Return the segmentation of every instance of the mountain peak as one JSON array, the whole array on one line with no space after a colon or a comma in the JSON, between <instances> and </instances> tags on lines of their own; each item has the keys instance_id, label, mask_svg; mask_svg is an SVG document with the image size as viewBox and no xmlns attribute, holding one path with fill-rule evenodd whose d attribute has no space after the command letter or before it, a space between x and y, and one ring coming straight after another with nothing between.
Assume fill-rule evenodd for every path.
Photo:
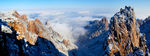
<instances>
[{"instance_id":1,"label":"mountain peak","mask_svg":"<svg viewBox=\"0 0 150 56\"><path fill-rule=\"evenodd\" d=\"M17 11L13 10L10 11L6 14L4 14L6 15L1 17L1 19L4 21L0 22L1 23L7 22L5 23L9 25L7 26L10 26L10 28L6 27L1 26L3 27L1 28L7 28L2 31L3 32L8 33L12 33L12 31L10 30L14 30L15 31L17 35L14 37L12 37L18 39L15 41L19 41L24 40L26 42L27 42L29 43L25 46L32 45L36 45L37 42L39 38L43 38L49 40L50 43L51 41L53 45L54 43L54 47L58 49L57 50L61 52L66 55L68 55L68 50L76 49L77 48L76 45L75 45L71 42L70 41L65 39L58 33L54 31L51 27L50 25L50 28L45 27L40 21L38 18L37 18L33 20L28 20L26 15L20 15ZM12 29L10 29L11 27Z\"/></svg>"},{"instance_id":2,"label":"mountain peak","mask_svg":"<svg viewBox=\"0 0 150 56\"><path fill-rule=\"evenodd\" d=\"M11 10L6 14L12 15L18 18L20 16L18 12L15 10Z\"/></svg>"},{"instance_id":3,"label":"mountain peak","mask_svg":"<svg viewBox=\"0 0 150 56\"><path fill-rule=\"evenodd\" d=\"M148 54L146 52L147 48L146 47L146 43L145 36L141 33L139 32L139 28L136 23L136 17L135 17L133 9L129 6L130 7L125 6L125 9L122 9L112 17L110 21L111 21L110 26L110 34L107 41L108 47L106 50L108 51L108 53L107 51L108 55L122 55L120 56L132 55L130 54L134 55L138 54L139 55L144 55ZM138 52L142 52L139 50L142 50L144 54L135 53ZM143 44L140 44L141 43Z\"/></svg>"}]
</instances>

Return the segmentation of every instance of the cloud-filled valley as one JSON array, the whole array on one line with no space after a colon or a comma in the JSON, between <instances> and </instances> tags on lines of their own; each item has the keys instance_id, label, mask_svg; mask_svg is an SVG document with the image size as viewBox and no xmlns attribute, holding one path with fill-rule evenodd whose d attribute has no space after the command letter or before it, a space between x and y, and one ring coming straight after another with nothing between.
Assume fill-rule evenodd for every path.
<instances>
[{"instance_id":1,"label":"cloud-filled valley","mask_svg":"<svg viewBox=\"0 0 150 56\"><path fill-rule=\"evenodd\" d=\"M49 22L50 25L54 30L55 31L57 32L67 39L72 40L70 41L75 42L78 38L80 35L84 35L86 31L84 28L88 23L88 21L99 20L101 20L102 17L107 17L108 19L114 14L109 13L111 12L103 11L99 11L98 9L94 10L88 10L85 9L81 10L36 10L38 11L34 10L36 11L28 10L20 11L21 14L27 14L29 19L32 19L30 20L37 18L44 24L47 22Z\"/></svg>"},{"instance_id":2,"label":"cloud-filled valley","mask_svg":"<svg viewBox=\"0 0 150 56\"><path fill-rule=\"evenodd\" d=\"M4 40L10 44L10 45L7 46L12 46L14 47L9 49L12 49L17 48L14 50L19 50L17 49L22 48L21 54L25 52L25 55L38 55L35 53L32 54L32 52L38 52L42 55L48 55L46 56L56 55L56 54L61 56L62 55L71 56L75 55L76 56L89 56L116 55L132 55L131 51L132 53L133 51L133 55L148 55L148 54L149 42L145 40L149 39L144 37L149 35L142 34L149 32L145 29L144 28L145 26L149 26L149 17L144 20L140 20L140 18L135 16L134 9L129 6L125 6L125 9L120 9L120 11L115 14L112 11L95 9L79 9L81 10L75 9L69 9L71 10L66 9L62 10L60 9L42 10L44 9L38 10L12 10L7 13L0 13L1 23L2 40ZM56 51L56 53L50 53L54 51ZM43 52L49 52L44 54L43 53ZM12 41L13 40L17 40L17 44L16 41ZM28 52L29 49L31 53ZM7 36L8 34L9 38ZM11 40L12 43L10 43ZM7 51L8 50L4 51L7 52ZM143 29L145 30L140 30ZM18 51L13 51L16 52Z\"/></svg>"}]
</instances>

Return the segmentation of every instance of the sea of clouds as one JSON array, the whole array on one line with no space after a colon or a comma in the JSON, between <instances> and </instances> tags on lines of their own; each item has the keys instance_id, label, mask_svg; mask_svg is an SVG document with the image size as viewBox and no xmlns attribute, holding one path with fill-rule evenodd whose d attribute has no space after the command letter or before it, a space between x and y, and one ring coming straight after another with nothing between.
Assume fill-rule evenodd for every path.
<instances>
[{"instance_id":1,"label":"sea of clouds","mask_svg":"<svg viewBox=\"0 0 150 56\"><path fill-rule=\"evenodd\" d=\"M108 21L110 17L113 16L113 13L112 13L108 11L104 11L103 9L103 11L99 9L79 9L81 10L75 9L51 9L52 10L48 9L44 9L46 10L22 10L18 12L22 14L27 14L29 19L32 19L39 18L39 19L44 25L47 22L49 22L51 27L52 27L52 29L60 34L65 38L71 40L73 42L75 42L78 38L80 36L85 34L86 32L86 30L84 29L84 25L85 27L88 23L88 21L97 20L102 20L100 19L104 16L108 18Z\"/></svg>"},{"instance_id":2,"label":"sea of clouds","mask_svg":"<svg viewBox=\"0 0 150 56\"><path fill-rule=\"evenodd\" d=\"M85 31L84 26L86 26L88 23L88 21L97 20L101 20L101 17L105 16L108 20L118 11L120 10L116 10L100 9L27 9L25 10L16 10L20 13L18 14L26 14L28 17L28 19L32 19L39 18L39 19L44 25L47 22L49 22L51 27L52 27L54 31L58 32L60 34L65 38L71 40L73 42L75 42L78 38L80 36L85 34L86 33L86 29ZM140 19L144 19L144 18L148 17L149 13L150 12L145 12L135 11L136 17ZM1 11L4 12L8 12L8 10L3 10L5 11Z\"/></svg>"}]
</instances>

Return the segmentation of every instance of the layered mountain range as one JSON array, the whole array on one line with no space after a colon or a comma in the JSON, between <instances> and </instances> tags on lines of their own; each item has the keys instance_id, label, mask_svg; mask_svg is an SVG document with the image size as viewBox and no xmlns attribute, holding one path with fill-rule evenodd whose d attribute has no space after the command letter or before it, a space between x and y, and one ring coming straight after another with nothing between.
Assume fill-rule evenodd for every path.
<instances>
[{"instance_id":1,"label":"layered mountain range","mask_svg":"<svg viewBox=\"0 0 150 56\"><path fill-rule=\"evenodd\" d=\"M28 19L26 15L20 15L17 11L13 10L7 13L0 13L0 25L1 29L0 34L0 55L9 56L104 56L102 55L111 56L148 56L149 54L150 42L147 40L150 40L149 36L149 32L150 30L146 27L149 27L150 25L149 20L150 22L150 17L149 17L144 20L137 20L135 16L134 9L129 6L125 6L125 8L123 9L121 8L119 12L117 12L110 20L110 24L106 17L102 17L102 19L100 20L89 21L87 25L83 27L86 31L87 30L85 34L80 36L79 37L76 42L77 43L72 43L71 40L67 39L64 38L67 38L59 34L59 32L54 31L48 22L47 21L46 25L42 24L38 18L30 20Z\"/></svg>"}]
</instances>

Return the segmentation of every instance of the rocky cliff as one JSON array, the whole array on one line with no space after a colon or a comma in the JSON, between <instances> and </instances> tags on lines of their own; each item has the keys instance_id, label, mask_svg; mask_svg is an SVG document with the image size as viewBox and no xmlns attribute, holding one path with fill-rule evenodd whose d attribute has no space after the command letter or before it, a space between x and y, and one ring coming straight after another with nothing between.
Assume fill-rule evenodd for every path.
<instances>
[{"instance_id":1,"label":"rocky cliff","mask_svg":"<svg viewBox=\"0 0 150 56\"><path fill-rule=\"evenodd\" d=\"M110 23L110 30L109 28L110 33L107 41L107 46L105 52L106 50L106 55L112 56L114 55L118 55L116 56L120 55L123 56L130 55L128 56L132 55L130 56L139 55L148 55L148 50L146 44L145 35L141 33L140 34L139 27L137 24L135 14L133 8L125 6L125 9L123 9L121 8L119 12L118 12L111 18Z\"/></svg>"},{"instance_id":2,"label":"rocky cliff","mask_svg":"<svg viewBox=\"0 0 150 56\"><path fill-rule=\"evenodd\" d=\"M108 28L109 30L108 25L109 24L107 19L105 18L107 17L104 17L99 20L89 21L87 25L84 27L87 31L85 35L81 36L80 37L77 42L78 50L77 52L79 52L77 56L102 56L104 54L104 50L103 45L105 41L108 36Z\"/></svg>"},{"instance_id":3,"label":"rocky cliff","mask_svg":"<svg viewBox=\"0 0 150 56\"><path fill-rule=\"evenodd\" d=\"M150 23L150 16L148 17L144 20L141 22L144 23L140 25L140 31L143 33L145 33L146 39L147 41L146 41L147 46L150 50L150 41L149 42L148 40L150 40L150 30L149 31Z\"/></svg>"},{"instance_id":4,"label":"rocky cliff","mask_svg":"<svg viewBox=\"0 0 150 56\"><path fill-rule=\"evenodd\" d=\"M68 40L66 40L58 33L54 31L53 30L51 27L45 27L38 19L28 20L26 15L19 15L19 13L14 10L11 11L7 13L2 13L0 14L1 16L0 15L1 23L1 30L2 34L1 35L3 36L1 36L3 40L7 42L7 40L13 38L12 43L12 44L16 44L17 43L13 43L13 41L18 41L22 40L22 42L27 42L26 47L23 47L26 49L26 48L32 48L32 45L33 46L35 46L40 50L40 47L42 47L41 45L44 45L42 46L48 48L48 49L46 50L51 49L55 52L58 52L58 53L54 54L54 55L58 54L58 56L60 51L60 54L61 53L65 55L68 55L68 50L76 49L77 48L76 45L75 45ZM21 51L14 51L17 49L11 49L13 50L12 51L22 53L24 53L25 55L27 54L23 52L30 52L26 50ZM20 47L15 47L20 49L22 50L21 48L23 48L22 46L22 45L24 46L24 44L25 43L19 43L18 46ZM40 46L36 46L38 44L35 43L42 43L45 41L47 42L43 44L39 44ZM29 51L31 52L35 53L39 51L38 50L36 51ZM48 54L48 52L43 50L43 53ZM11 55L18 55L18 53L14 53ZM2 44L7 45L8 45L10 44L4 43ZM50 46L53 46L53 48L48 47ZM45 40L40 40L42 39L47 39ZM8 36L7 37L7 32L8 34L9 32ZM56 51L54 50L52 49L56 49ZM15 35L13 36L11 36L11 35ZM43 42L39 42L42 41L43 41ZM30 46L28 45L31 45L31 47ZM5 47L6 48L9 46ZM37 48L33 48L34 49L35 49ZM42 54L42 49L41 52ZM10 35L9 37L9 33ZM7 39L5 38L9 38ZM50 45L49 43L50 41ZM10 51L11 50L7 50ZM11 53L13 52L11 52L9 52ZM14 32L16 33L13 33ZM46 44L47 43L49 44Z\"/></svg>"}]
</instances>

